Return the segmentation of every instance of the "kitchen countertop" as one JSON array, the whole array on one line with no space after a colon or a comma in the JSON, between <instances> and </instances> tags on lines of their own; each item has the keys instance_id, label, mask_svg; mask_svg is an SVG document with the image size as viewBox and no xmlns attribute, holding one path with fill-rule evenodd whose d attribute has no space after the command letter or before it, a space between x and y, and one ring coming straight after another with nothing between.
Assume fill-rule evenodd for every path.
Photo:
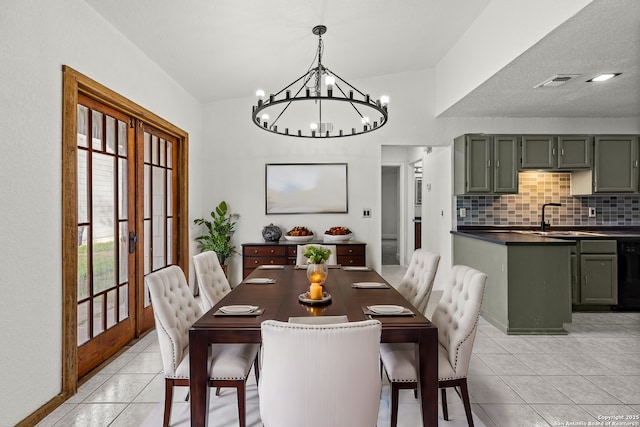
<instances>
[{"instance_id":1,"label":"kitchen countertop","mask_svg":"<svg viewBox=\"0 0 640 427\"><path fill-rule=\"evenodd\" d=\"M452 234L486 241L498 244L507 245L574 245L576 240L589 239L606 239L625 240L640 239L640 227L626 228L586 228L582 227L570 228L552 228L543 234L538 230L533 229L488 227L484 228L473 227L465 228L450 231Z\"/></svg>"}]
</instances>

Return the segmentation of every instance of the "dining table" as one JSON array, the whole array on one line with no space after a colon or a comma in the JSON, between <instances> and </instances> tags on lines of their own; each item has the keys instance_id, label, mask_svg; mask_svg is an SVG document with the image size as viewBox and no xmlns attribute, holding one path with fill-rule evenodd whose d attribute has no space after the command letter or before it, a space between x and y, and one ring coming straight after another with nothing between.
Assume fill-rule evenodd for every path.
<instances>
[{"instance_id":1,"label":"dining table","mask_svg":"<svg viewBox=\"0 0 640 427\"><path fill-rule=\"evenodd\" d=\"M190 412L191 426L203 427L208 425L208 411L209 393L207 369L208 347L214 343L261 343L261 322L271 319L286 322L294 318L329 316L346 316L349 322L376 319L382 323L381 342L415 342L418 377L418 387L423 426L438 426L438 338L436 326L413 306L374 270L364 267L352 267L330 266L324 288L323 302L306 301L309 284L305 268L289 265L257 268L211 309L192 325L189 332L190 392ZM368 308L377 305L393 305L405 307L412 313L399 315L378 315ZM219 308L234 305L251 305L259 308L246 315L225 315Z\"/></svg>"}]
</instances>

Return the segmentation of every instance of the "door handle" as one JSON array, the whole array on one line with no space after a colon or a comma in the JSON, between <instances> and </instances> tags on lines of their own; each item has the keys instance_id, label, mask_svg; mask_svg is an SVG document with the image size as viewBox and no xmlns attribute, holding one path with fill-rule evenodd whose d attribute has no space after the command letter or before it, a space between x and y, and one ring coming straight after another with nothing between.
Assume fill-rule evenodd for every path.
<instances>
[{"instance_id":1,"label":"door handle","mask_svg":"<svg viewBox=\"0 0 640 427\"><path fill-rule=\"evenodd\" d=\"M129 234L129 243L128 250L129 254L133 254L135 250L135 245L138 240L138 238L133 231L130 231Z\"/></svg>"}]
</instances>

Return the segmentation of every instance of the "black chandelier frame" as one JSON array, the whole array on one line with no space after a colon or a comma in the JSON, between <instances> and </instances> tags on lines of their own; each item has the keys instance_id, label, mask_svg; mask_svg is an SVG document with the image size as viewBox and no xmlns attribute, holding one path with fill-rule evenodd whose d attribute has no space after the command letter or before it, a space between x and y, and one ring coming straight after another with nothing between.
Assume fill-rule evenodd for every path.
<instances>
[{"instance_id":1,"label":"black chandelier frame","mask_svg":"<svg viewBox=\"0 0 640 427\"><path fill-rule=\"evenodd\" d=\"M380 99L372 99L370 95L362 92L322 64L323 43L322 36L327 30L326 26L318 25L313 28L312 33L318 36L317 65L310 67L308 71L278 92L270 94L268 98L260 98L252 108L252 122L261 129L280 135L307 138L337 138L363 134L379 129L388 122L388 113L387 102L382 103ZM294 102L316 102L318 112L318 125L322 124L322 102L345 102L350 104L355 112L354 117L360 117L360 124L352 125L351 129L342 129L336 134L329 130L322 133L320 129L303 132L302 128L290 132L289 127L278 129L278 121ZM262 119L263 115L268 115L268 111L275 111L274 107L282 104L286 104L273 121ZM326 86L326 95L322 93L321 78L326 75L335 77L335 83ZM379 120L367 121L368 114L364 114L363 111L379 116ZM294 86L302 82L300 87Z\"/></svg>"}]
</instances>

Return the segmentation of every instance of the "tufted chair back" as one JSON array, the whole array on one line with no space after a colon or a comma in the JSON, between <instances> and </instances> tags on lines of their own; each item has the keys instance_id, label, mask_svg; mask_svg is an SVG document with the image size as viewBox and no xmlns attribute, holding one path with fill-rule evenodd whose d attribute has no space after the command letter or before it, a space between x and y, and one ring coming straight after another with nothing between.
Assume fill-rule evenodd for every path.
<instances>
[{"instance_id":1,"label":"tufted chair back","mask_svg":"<svg viewBox=\"0 0 640 427\"><path fill-rule=\"evenodd\" d=\"M381 333L381 323L377 320L330 324L300 324L266 320L261 324L262 338L262 361L258 391L262 424L266 427L322 427L329 426L374 427L378 419L381 387L379 352Z\"/></svg>"},{"instance_id":2,"label":"tufted chair back","mask_svg":"<svg viewBox=\"0 0 640 427\"><path fill-rule=\"evenodd\" d=\"M446 350L448 360L453 370L453 378L466 377L477 327L487 275L470 267L459 265L453 267L450 282L445 289L432 317L432 321L438 328L438 337L440 345Z\"/></svg>"},{"instance_id":3,"label":"tufted chair back","mask_svg":"<svg viewBox=\"0 0 640 427\"><path fill-rule=\"evenodd\" d=\"M206 312L220 301L223 297L231 291L231 289L223 270L219 262L216 252L212 251L207 251L193 256L193 260L195 269L196 276L202 298L203 307Z\"/></svg>"},{"instance_id":4,"label":"tufted chair back","mask_svg":"<svg viewBox=\"0 0 640 427\"><path fill-rule=\"evenodd\" d=\"M297 245L297 254L296 265L308 265L308 258L304 257L305 252L307 247L311 246L315 246L325 248L330 250L331 254L329 258L326 262L327 265L336 265L337 263L336 245L328 245L311 244L307 245Z\"/></svg>"},{"instance_id":5,"label":"tufted chair back","mask_svg":"<svg viewBox=\"0 0 640 427\"><path fill-rule=\"evenodd\" d=\"M439 255L428 251L424 249L417 249L414 252L407 270L401 282L398 286L397 290L422 313L425 311L432 289L440 258Z\"/></svg>"},{"instance_id":6,"label":"tufted chair back","mask_svg":"<svg viewBox=\"0 0 640 427\"><path fill-rule=\"evenodd\" d=\"M151 273L144 278L150 293L165 376L169 378L176 376L178 367L183 359L188 353L188 338L189 329L196 320L202 316L202 310L196 301L190 290L183 272L179 266L173 265Z\"/></svg>"}]
</instances>

